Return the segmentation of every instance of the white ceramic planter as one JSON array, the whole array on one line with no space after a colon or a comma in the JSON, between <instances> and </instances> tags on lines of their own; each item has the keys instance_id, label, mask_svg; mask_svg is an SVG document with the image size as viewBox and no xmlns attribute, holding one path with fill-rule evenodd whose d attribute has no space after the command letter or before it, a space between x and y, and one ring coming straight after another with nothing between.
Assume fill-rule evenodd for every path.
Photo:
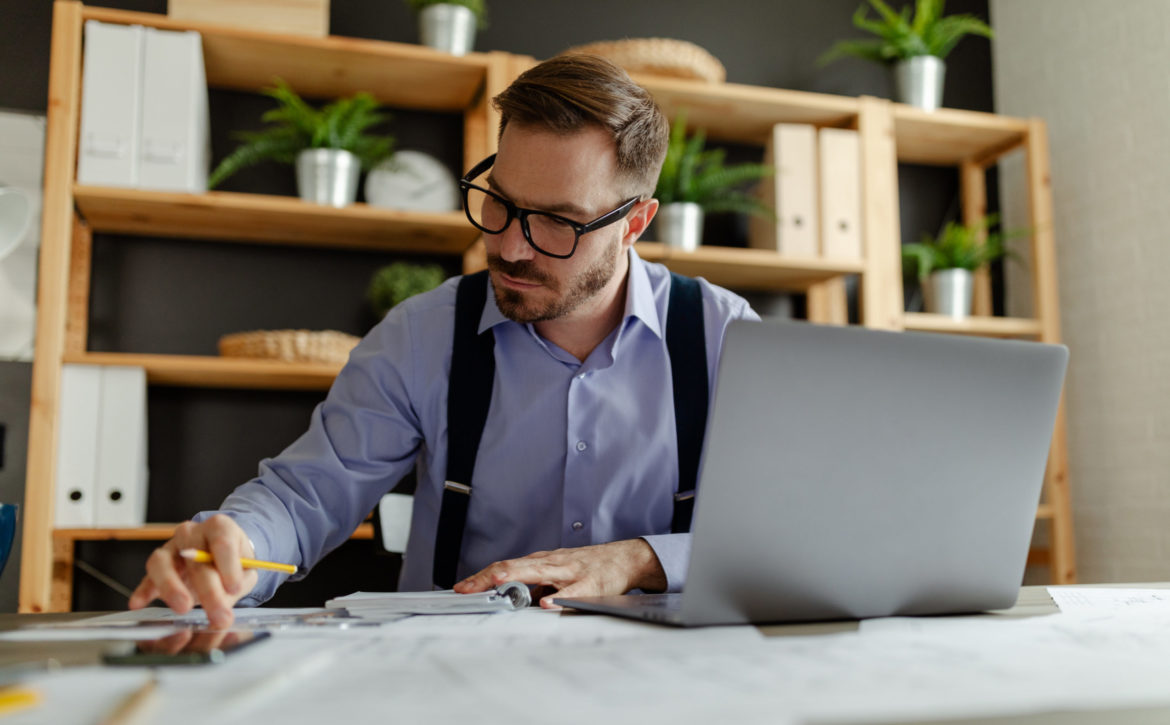
<instances>
[{"instance_id":1,"label":"white ceramic planter","mask_svg":"<svg viewBox=\"0 0 1170 725\"><path fill-rule=\"evenodd\" d=\"M699 204L691 202L677 202L660 205L655 218L658 240L670 247L687 251L695 251L701 242L703 222L703 210Z\"/></svg>"},{"instance_id":2,"label":"white ceramic planter","mask_svg":"<svg viewBox=\"0 0 1170 725\"><path fill-rule=\"evenodd\" d=\"M973 274L967 269L944 269L933 272L928 279L924 289L926 308L928 312L946 315L956 319L963 319L971 316L973 287Z\"/></svg>"},{"instance_id":3,"label":"white ceramic planter","mask_svg":"<svg viewBox=\"0 0 1170 725\"><path fill-rule=\"evenodd\" d=\"M424 8L419 14L419 24L420 42L424 45L456 55L465 55L473 50L477 26L475 14L468 8L460 5L441 3Z\"/></svg>"},{"instance_id":4,"label":"white ceramic planter","mask_svg":"<svg viewBox=\"0 0 1170 725\"><path fill-rule=\"evenodd\" d=\"M355 202L361 168L360 160L351 152L339 149L307 149L298 154L296 165L298 192L301 199L310 202L338 207L347 206Z\"/></svg>"},{"instance_id":5,"label":"white ceramic planter","mask_svg":"<svg viewBox=\"0 0 1170 725\"><path fill-rule=\"evenodd\" d=\"M917 56L896 63L893 69L895 85L896 100L929 111L937 110L942 104L945 73L945 61L935 56Z\"/></svg>"}]
</instances>

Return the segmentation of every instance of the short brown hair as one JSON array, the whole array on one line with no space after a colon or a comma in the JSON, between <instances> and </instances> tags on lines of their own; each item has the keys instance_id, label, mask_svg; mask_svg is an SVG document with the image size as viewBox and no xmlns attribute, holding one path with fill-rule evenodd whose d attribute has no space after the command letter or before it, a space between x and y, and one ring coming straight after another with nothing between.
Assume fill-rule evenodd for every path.
<instances>
[{"instance_id":1,"label":"short brown hair","mask_svg":"<svg viewBox=\"0 0 1170 725\"><path fill-rule=\"evenodd\" d=\"M520 75L508 88L493 99L493 105L501 113L500 130L501 137L509 122L546 128L557 133L573 133L592 125L608 130L615 142L619 177L626 186L625 193L637 194L644 199L653 195L668 143L669 124L647 91L632 81L626 72L611 62L600 57L582 54L568 54L554 57L535 66Z\"/></svg>"}]
</instances>

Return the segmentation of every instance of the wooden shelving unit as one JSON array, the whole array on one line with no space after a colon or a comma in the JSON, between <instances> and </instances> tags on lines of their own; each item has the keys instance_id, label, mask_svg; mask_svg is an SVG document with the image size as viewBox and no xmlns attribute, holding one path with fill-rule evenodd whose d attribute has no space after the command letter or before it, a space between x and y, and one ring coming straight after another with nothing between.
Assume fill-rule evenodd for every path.
<instances>
[{"instance_id":1,"label":"wooden shelving unit","mask_svg":"<svg viewBox=\"0 0 1170 725\"><path fill-rule=\"evenodd\" d=\"M75 186L73 194L79 213L94 230L113 233L289 245L457 255L466 251L478 237L478 232L468 224L462 212L425 213L385 209L357 203L343 209L306 203L292 197L212 191L201 195L83 186Z\"/></svg>"},{"instance_id":2,"label":"wooden shelving unit","mask_svg":"<svg viewBox=\"0 0 1170 725\"><path fill-rule=\"evenodd\" d=\"M863 273L864 265L861 261L851 261L820 259L789 259L767 250L704 246L690 252L672 248L656 242L639 241L636 246L639 255L645 260L663 263L673 271L690 276L702 275L713 283L737 289L802 291L844 276Z\"/></svg>"},{"instance_id":3,"label":"wooden shelving unit","mask_svg":"<svg viewBox=\"0 0 1170 725\"><path fill-rule=\"evenodd\" d=\"M1041 325L1038 320L1018 318L975 316L963 319L957 319L942 315L926 313L908 313L904 317L906 330L1005 338L1027 338L1038 339L1041 333Z\"/></svg>"},{"instance_id":4,"label":"wooden shelving unit","mask_svg":"<svg viewBox=\"0 0 1170 725\"><path fill-rule=\"evenodd\" d=\"M75 0L57 0L54 6L36 354L34 368L20 598L21 612L69 609L74 543L81 540L166 540L173 529L171 523L124 529L54 529L52 508L60 369L63 362L143 366L150 385L285 390L327 390L339 368L200 356L89 352L87 348L91 234L101 232L248 243L462 255L465 271L483 265L476 232L459 213L424 214L372 208L361 204L339 209L305 204L294 198L224 192L193 195L81 186L75 183L84 21L91 20L200 31L210 87L255 92L279 75L309 97L334 97L364 90L390 106L463 114L463 159L467 168L493 151L498 118L487 101L533 60L499 52L455 57L415 45L353 39L274 35L220 25L174 22L165 16L85 6ZM638 242L639 254L678 271L737 289L795 291L807 294L809 319L818 322L845 324L845 278L859 278L862 324L873 327L1058 341L1051 215L1043 123L947 109L929 114L873 97L852 98L733 84L715 84L638 76L670 117L685 108L691 124L705 127L714 140L763 145L774 123L786 122L858 129L861 140L865 258L855 261L789 259L763 250L704 247L688 254L650 241ZM1041 230L1033 240L1037 319L990 318L986 288L977 308L981 316L961 323L903 312L900 268L897 163L957 165L962 170L964 214L975 219L987 205L983 174L1000 156L1018 148L1028 154L1034 229ZM1036 516L1051 523L1054 546L1034 553L1031 561L1051 564L1054 582L1070 582L1075 578L1064 462L1062 416L1054 442L1044 502ZM366 525L355 536L371 536Z\"/></svg>"}]
</instances>

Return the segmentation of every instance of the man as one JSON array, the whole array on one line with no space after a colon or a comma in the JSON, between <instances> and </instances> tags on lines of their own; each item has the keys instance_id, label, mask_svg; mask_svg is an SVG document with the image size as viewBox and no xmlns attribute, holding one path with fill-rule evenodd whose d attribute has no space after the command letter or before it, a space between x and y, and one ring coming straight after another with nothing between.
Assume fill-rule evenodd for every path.
<instances>
[{"instance_id":1,"label":"man","mask_svg":"<svg viewBox=\"0 0 1170 725\"><path fill-rule=\"evenodd\" d=\"M476 592L513 579L571 596L682 589L689 550L689 533L670 533L680 475L669 355L666 334L672 277L661 265L643 263L632 248L658 209L652 192L665 154L669 126L649 95L613 64L590 56L561 56L531 68L494 101L502 116L498 154L475 167L463 183L468 218L484 233L491 284L478 297L471 335L489 339L483 435L471 449L473 496L453 494L448 447L453 438L447 408L460 287L471 278L456 279L396 306L361 342L313 417L308 431L225 500L221 512L203 512L151 555L130 606L138 609L158 597L179 613L201 603L215 627L231 624L233 603L257 604L271 597L282 575L240 569L239 557L269 559L308 568L343 542L380 499L413 465L418 471L411 530L399 588L424 591L440 580L444 546L449 554L455 591ZM711 385L726 324L734 318L759 319L743 299L700 280L693 283L705 337L699 339ZM189 563L177 555L187 546L211 551L215 565ZM460 504L466 513L452 528L445 521ZM465 407L455 406L453 419L464 426Z\"/></svg>"}]
</instances>

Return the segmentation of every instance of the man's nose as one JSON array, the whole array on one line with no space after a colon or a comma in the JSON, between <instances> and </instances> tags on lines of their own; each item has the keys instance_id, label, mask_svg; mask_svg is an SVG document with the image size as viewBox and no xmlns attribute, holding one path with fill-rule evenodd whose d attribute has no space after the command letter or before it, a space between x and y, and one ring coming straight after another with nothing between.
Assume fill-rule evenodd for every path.
<instances>
[{"instance_id":1,"label":"man's nose","mask_svg":"<svg viewBox=\"0 0 1170 725\"><path fill-rule=\"evenodd\" d=\"M514 217L504 230L494 235L498 240L500 256L505 260L514 261L533 258L536 252L529 244L524 234L519 217Z\"/></svg>"}]
</instances>

